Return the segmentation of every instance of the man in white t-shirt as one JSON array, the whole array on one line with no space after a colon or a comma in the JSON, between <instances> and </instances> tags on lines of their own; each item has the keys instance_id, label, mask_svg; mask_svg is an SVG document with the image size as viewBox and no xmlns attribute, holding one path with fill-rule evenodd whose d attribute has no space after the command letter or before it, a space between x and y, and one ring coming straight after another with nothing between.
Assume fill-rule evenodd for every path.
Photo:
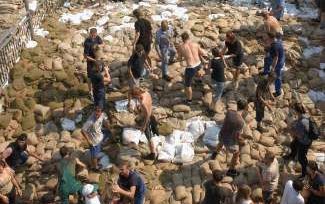
<instances>
[{"instance_id":1,"label":"man in white t-shirt","mask_svg":"<svg viewBox=\"0 0 325 204\"><path fill-rule=\"evenodd\" d=\"M94 111L89 117L85 124L83 125L82 132L83 135L91 147L90 149L92 164L94 169L98 169L98 160L97 156L101 151L101 144L104 139L105 138L109 136L109 131L107 132L108 129L104 129L103 126L107 128L108 126L107 115L102 111L102 107L98 106L97 106Z\"/></svg>"},{"instance_id":2,"label":"man in white t-shirt","mask_svg":"<svg viewBox=\"0 0 325 204\"><path fill-rule=\"evenodd\" d=\"M287 181L280 204L304 204L304 199L300 193L303 189L303 183L299 179L295 179L294 181L291 180Z\"/></svg>"}]
</instances>

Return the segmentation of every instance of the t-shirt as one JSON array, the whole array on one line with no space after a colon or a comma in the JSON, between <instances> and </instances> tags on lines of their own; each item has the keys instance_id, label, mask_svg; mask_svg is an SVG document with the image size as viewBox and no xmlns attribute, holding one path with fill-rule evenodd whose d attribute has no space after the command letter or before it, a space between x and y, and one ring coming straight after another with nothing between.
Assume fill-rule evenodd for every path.
<instances>
[{"instance_id":1,"label":"t-shirt","mask_svg":"<svg viewBox=\"0 0 325 204\"><path fill-rule=\"evenodd\" d=\"M213 180L206 181L203 185L205 189L205 197L202 203L203 204L221 204L225 202L227 198L231 198L232 194L231 190L223 187L219 186L216 185Z\"/></svg>"},{"instance_id":2,"label":"t-shirt","mask_svg":"<svg viewBox=\"0 0 325 204\"><path fill-rule=\"evenodd\" d=\"M82 129L88 134L89 138L88 138L92 144L92 145L96 146L97 145L102 141L104 136L102 131L103 121L107 120L107 115L104 113L102 113L100 117L97 119L96 120L95 113L92 113L91 115L83 126L83 128Z\"/></svg>"},{"instance_id":3,"label":"t-shirt","mask_svg":"<svg viewBox=\"0 0 325 204\"><path fill-rule=\"evenodd\" d=\"M130 58L128 62L129 67L131 67L131 71L133 76L137 79L141 77L143 73L144 69L145 61L145 57L144 55L140 56L138 54L134 53Z\"/></svg>"},{"instance_id":4,"label":"t-shirt","mask_svg":"<svg viewBox=\"0 0 325 204\"><path fill-rule=\"evenodd\" d=\"M237 113L238 112L232 110L228 110L225 118L224 123L220 131L219 138L220 141L226 146L238 145L237 144L238 142L237 135L240 134L244 126L244 121L241 115Z\"/></svg>"},{"instance_id":5,"label":"t-shirt","mask_svg":"<svg viewBox=\"0 0 325 204\"><path fill-rule=\"evenodd\" d=\"M146 44L151 43L152 39L152 29L151 24L147 19L141 18L135 22L135 30L140 33L139 39L137 43L144 44L142 45Z\"/></svg>"},{"instance_id":6,"label":"t-shirt","mask_svg":"<svg viewBox=\"0 0 325 204\"><path fill-rule=\"evenodd\" d=\"M236 56L233 59L235 66L240 66L242 64L243 58L243 51L242 46L239 40L235 40L234 42L230 42L226 41L225 44L228 50L227 54L233 54Z\"/></svg>"},{"instance_id":7,"label":"t-shirt","mask_svg":"<svg viewBox=\"0 0 325 204\"><path fill-rule=\"evenodd\" d=\"M272 0L271 3L272 10L274 13L274 15L279 21L283 16L284 15L285 1L283 0ZM274 12L276 10L277 10L280 5L282 8L282 10Z\"/></svg>"},{"instance_id":8,"label":"t-shirt","mask_svg":"<svg viewBox=\"0 0 325 204\"><path fill-rule=\"evenodd\" d=\"M304 199L300 193L296 191L293 187L293 182L294 181L290 180L286 182L285 188L282 196L281 203L279 204L304 204Z\"/></svg>"},{"instance_id":9,"label":"t-shirt","mask_svg":"<svg viewBox=\"0 0 325 204\"><path fill-rule=\"evenodd\" d=\"M316 175L316 177L312 180L310 184L311 184L311 188L319 191L321 187L325 188L325 176L318 172ZM318 196L311 193L311 194L308 200L308 203L315 204L325 204L325 198L323 197Z\"/></svg>"},{"instance_id":10,"label":"t-shirt","mask_svg":"<svg viewBox=\"0 0 325 204\"><path fill-rule=\"evenodd\" d=\"M145 193L145 185L142 179L138 173L134 171L130 171L129 175L127 178L121 175L119 177L118 182L117 182L120 187L124 190L128 191L130 190L132 186L134 186L136 187L135 196L136 198L136 195L143 194Z\"/></svg>"},{"instance_id":11,"label":"t-shirt","mask_svg":"<svg viewBox=\"0 0 325 204\"><path fill-rule=\"evenodd\" d=\"M263 100L267 100L271 99L271 97L269 89L265 90L262 89L262 85L260 83L257 85L256 92L256 101L264 106L264 104L262 102L261 97Z\"/></svg>"},{"instance_id":12,"label":"t-shirt","mask_svg":"<svg viewBox=\"0 0 325 204\"><path fill-rule=\"evenodd\" d=\"M274 192L277 188L279 177L279 165L277 159L275 158L273 162L270 166L265 166L267 165L262 166L262 171L261 175L265 185L263 185L263 190L266 191L270 191Z\"/></svg>"},{"instance_id":13,"label":"t-shirt","mask_svg":"<svg viewBox=\"0 0 325 204\"><path fill-rule=\"evenodd\" d=\"M166 49L167 49L171 46L170 43L171 43L170 40L173 36L173 31L171 27L168 27L170 28L166 31L164 31L160 28L156 33L156 42L161 50Z\"/></svg>"},{"instance_id":14,"label":"t-shirt","mask_svg":"<svg viewBox=\"0 0 325 204\"><path fill-rule=\"evenodd\" d=\"M2 173L0 173L0 192L2 195L6 195L9 194L13 187L12 181L14 171L10 168L9 167L5 167Z\"/></svg>"},{"instance_id":15,"label":"t-shirt","mask_svg":"<svg viewBox=\"0 0 325 204\"><path fill-rule=\"evenodd\" d=\"M101 44L103 43L102 39L98 36L95 36L97 37L93 39L89 37L87 38L86 39L84 43L84 54L87 56L94 58L95 57L94 48L93 50L95 44L96 45Z\"/></svg>"},{"instance_id":16,"label":"t-shirt","mask_svg":"<svg viewBox=\"0 0 325 204\"><path fill-rule=\"evenodd\" d=\"M277 60L276 70L278 69L282 69L285 61L285 53L282 42L281 40L277 40L271 44L270 51L270 56L272 60L277 56L278 56L278 62Z\"/></svg>"},{"instance_id":17,"label":"t-shirt","mask_svg":"<svg viewBox=\"0 0 325 204\"><path fill-rule=\"evenodd\" d=\"M211 78L217 82L225 82L224 69L224 64L222 59L212 59L211 62L212 73L211 74Z\"/></svg>"},{"instance_id":18,"label":"t-shirt","mask_svg":"<svg viewBox=\"0 0 325 204\"><path fill-rule=\"evenodd\" d=\"M309 131L309 120L308 116L304 114L303 116L296 121L295 121L293 126L292 129L299 142L300 143L304 145L310 145L312 142L308 135Z\"/></svg>"}]
</instances>

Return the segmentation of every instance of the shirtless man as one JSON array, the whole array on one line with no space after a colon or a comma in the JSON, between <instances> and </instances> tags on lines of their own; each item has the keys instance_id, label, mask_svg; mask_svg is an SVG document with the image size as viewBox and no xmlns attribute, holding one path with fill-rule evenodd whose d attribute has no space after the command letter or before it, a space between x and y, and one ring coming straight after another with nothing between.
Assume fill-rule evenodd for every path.
<instances>
[{"instance_id":1,"label":"shirtless man","mask_svg":"<svg viewBox=\"0 0 325 204\"><path fill-rule=\"evenodd\" d=\"M183 42L184 43L179 46L178 52L179 58L181 61L184 57L185 58L186 64L185 75L184 73L185 81L185 89L187 100L187 104L191 104L192 100L192 90L191 86L193 78L199 69L200 70L202 67L201 62L201 58L204 58L206 54L204 52L200 47L199 44L191 42L189 35L187 32L183 32L181 36Z\"/></svg>"},{"instance_id":2,"label":"shirtless man","mask_svg":"<svg viewBox=\"0 0 325 204\"><path fill-rule=\"evenodd\" d=\"M135 87L132 92L132 96L138 100L140 104L138 105L139 113L143 118L143 124L139 127L142 132L144 132L149 142L150 154L144 159L153 160L156 158L156 153L152 141L151 143L151 139L154 133L158 134L157 133L155 126L155 119L152 115L152 99L150 93L138 87Z\"/></svg>"},{"instance_id":3,"label":"shirtless man","mask_svg":"<svg viewBox=\"0 0 325 204\"><path fill-rule=\"evenodd\" d=\"M277 37L282 36L283 36L283 32L282 27L278 21L274 16L272 16L267 12L263 12L262 15L264 19L265 30L267 34L268 33L270 32L276 35Z\"/></svg>"}]
</instances>

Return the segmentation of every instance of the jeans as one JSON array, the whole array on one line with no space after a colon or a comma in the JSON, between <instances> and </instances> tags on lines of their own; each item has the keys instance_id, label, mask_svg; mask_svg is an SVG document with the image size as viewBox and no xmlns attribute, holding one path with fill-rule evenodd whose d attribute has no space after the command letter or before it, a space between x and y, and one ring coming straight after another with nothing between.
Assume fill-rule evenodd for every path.
<instances>
[{"instance_id":1,"label":"jeans","mask_svg":"<svg viewBox=\"0 0 325 204\"><path fill-rule=\"evenodd\" d=\"M105 102L105 88L101 88L103 89L99 89L97 90L93 89L94 105L97 107L98 106L102 108L104 108Z\"/></svg>"},{"instance_id":2,"label":"jeans","mask_svg":"<svg viewBox=\"0 0 325 204\"><path fill-rule=\"evenodd\" d=\"M215 90L215 100L218 101L220 100L223 93L225 83L223 82L217 82L213 80L212 81L212 85Z\"/></svg>"},{"instance_id":3,"label":"jeans","mask_svg":"<svg viewBox=\"0 0 325 204\"><path fill-rule=\"evenodd\" d=\"M168 75L168 65L170 61L173 61L176 54L176 52L174 48L172 47L168 47L170 48L165 48L160 50L162 58L162 64L161 66L163 78L164 77Z\"/></svg>"},{"instance_id":4,"label":"jeans","mask_svg":"<svg viewBox=\"0 0 325 204\"><path fill-rule=\"evenodd\" d=\"M306 170L308 162L307 157L306 158L309 148L310 148L310 144L308 145L302 144L296 139L295 139L291 142L290 146L291 150L290 156L289 154L290 159L294 159L297 154L298 154L298 160L301 165L302 169L302 176L305 176L306 174Z\"/></svg>"},{"instance_id":5,"label":"jeans","mask_svg":"<svg viewBox=\"0 0 325 204\"><path fill-rule=\"evenodd\" d=\"M278 63L275 68L275 70L276 78L274 83L275 85L275 90L277 94L281 94L282 80L283 71L282 70L284 66L284 62L282 63ZM265 59L264 57L264 62L263 75L267 75L270 74L270 70L272 63L272 59L269 55L269 53L267 53Z\"/></svg>"}]
</instances>

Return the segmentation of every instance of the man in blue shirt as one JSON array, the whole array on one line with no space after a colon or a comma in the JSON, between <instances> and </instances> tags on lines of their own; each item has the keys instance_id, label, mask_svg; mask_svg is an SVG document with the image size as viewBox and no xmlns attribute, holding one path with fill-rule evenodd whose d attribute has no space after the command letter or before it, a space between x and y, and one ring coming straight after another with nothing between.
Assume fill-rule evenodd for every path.
<instances>
[{"instance_id":1,"label":"man in blue shirt","mask_svg":"<svg viewBox=\"0 0 325 204\"><path fill-rule=\"evenodd\" d=\"M271 14L278 20L282 20L284 13L285 4L285 0L271 0Z\"/></svg>"},{"instance_id":2,"label":"man in blue shirt","mask_svg":"<svg viewBox=\"0 0 325 204\"><path fill-rule=\"evenodd\" d=\"M275 93L273 93L274 97L277 97L281 95L282 77L282 71L285 64L285 52L283 47L282 40L276 39L275 35L272 33L268 33L266 37L266 44L269 45L269 52L266 52L268 60L267 64L264 65L264 70L263 75L267 75L275 73L276 77L275 82Z\"/></svg>"},{"instance_id":3,"label":"man in blue shirt","mask_svg":"<svg viewBox=\"0 0 325 204\"><path fill-rule=\"evenodd\" d=\"M176 51L171 41L171 40L173 36L173 30L169 25L168 27L168 22L165 20L161 22L161 27L156 33L156 42L155 47L158 54L162 62L161 69L162 67L162 76L166 81L170 81L172 79L171 78L168 74L168 64L173 61L176 54Z\"/></svg>"},{"instance_id":4,"label":"man in blue shirt","mask_svg":"<svg viewBox=\"0 0 325 204\"><path fill-rule=\"evenodd\" d=\"M133 170L131 170L131 165L129 161L122 161L119 166L120 172L119 178L117 182L117 185L114 185L112 189L114 193L116 193L120 194L122 201L125 199L130 199L132 200L131 204L143 204L144 202L145 197L146 187L143 180L138 173Z\"/></svg>"}]
</instances>

